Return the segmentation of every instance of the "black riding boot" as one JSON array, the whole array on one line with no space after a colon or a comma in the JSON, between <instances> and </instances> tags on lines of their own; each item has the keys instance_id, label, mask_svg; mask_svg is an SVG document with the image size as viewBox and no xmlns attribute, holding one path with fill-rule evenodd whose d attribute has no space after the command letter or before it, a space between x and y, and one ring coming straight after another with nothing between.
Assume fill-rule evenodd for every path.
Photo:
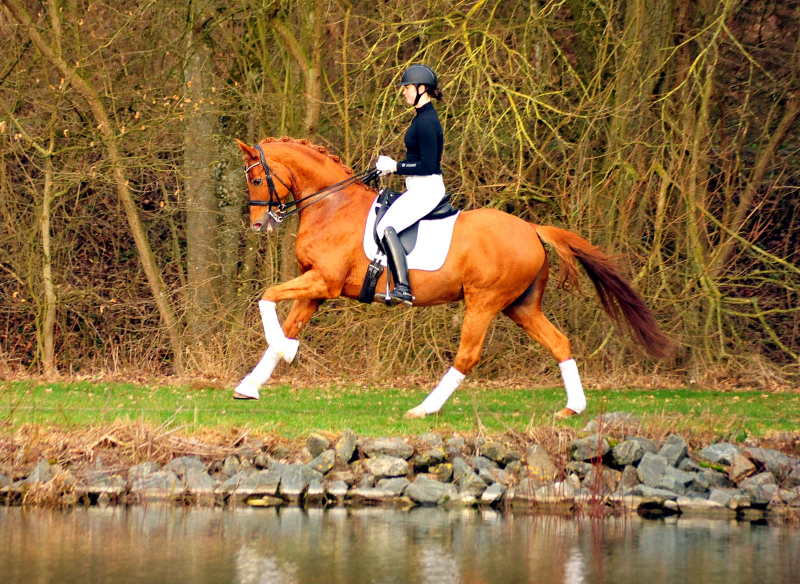
<instances>
[{"instance_id":1,"label":"black riding boot","mask_svg":"<svg viewBox=\"0 0 800 584\"><path fill-rule=\"evenodd\" d=\"M404 304L411 306L414 299L411 292L409 281L408 270L405 251L401 243L398 235L394 228L389 227L384 231L383 246L387 255L389 267L395 284L393 289L389 295L389 299L393 305Z\"/></svg>"}]
</instances>

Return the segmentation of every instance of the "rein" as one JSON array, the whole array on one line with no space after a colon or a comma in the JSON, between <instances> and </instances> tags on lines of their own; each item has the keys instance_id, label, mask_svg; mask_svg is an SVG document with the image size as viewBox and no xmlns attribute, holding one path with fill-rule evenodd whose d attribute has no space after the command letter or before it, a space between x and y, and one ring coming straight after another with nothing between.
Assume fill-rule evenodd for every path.
<instances>
[{"instance_id":1,"label":"rein","mask_svg":"<svg viewBox=\"0 0 800 584\"><path fill-rule=\"evenodd\" d=\"M270 196L269 201L253 200L249 201L250 206L265 206L269 208L268 215L278 223L282 223L286 218L302 210L298 205L313 198L318 197L303 208L307 207L327 197L340 191L356 182L361 181L368 183L378 178L378 171L374 169L366 170L353 176L300 199L296 200L294 190L283 182L281 178L268 166L262 148L257 143L254 148L259 152L260 160L245 168L246 176L251 169L260 164L264 169ZM277 193L273 179L273 175L295 198L289 203L282 203ZM296 207L292 210L287 212L289 207ZM273 207L277 207L277 211L272 211Z\"/></svg>"}]
</instances>

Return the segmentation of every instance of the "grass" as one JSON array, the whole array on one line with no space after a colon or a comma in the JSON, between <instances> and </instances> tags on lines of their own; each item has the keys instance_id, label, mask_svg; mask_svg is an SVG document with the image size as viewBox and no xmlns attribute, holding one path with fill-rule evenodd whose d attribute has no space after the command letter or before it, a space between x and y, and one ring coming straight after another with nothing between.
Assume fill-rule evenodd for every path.
<instances>
[{"instance_id":1,"label":"grass","mask_svg":"<svg viewBox=\"0 0 800 584\"><path fill-rule=\"evenodd\" d=\"M601 412L626 411L663 430L730 440L764 437L778 431L794 431L800 427L800 394L752 392L727 393L692 389L670 390L587 390L588 407L585 414L564 422L553 422L552 413L563 406L565 398L562 388L517 389L462 387L439 414L422 420L405 420L401 415L424 399L424 389L369 387L350 385L298 389L285 384L264 389L260 401L233 401L230 389L211 389L195 383L190 386L143 386L130 383L105 383L83 382L48 383L17 381L0 383L0 425L12 430L26 424L75 430L121 421L142 422L179 428L188 433L203 429L248 428L256 432L273 433L293 440L314 430L338 434L348 427L363 435L417 435L431 430L441 432L522 432L538 427L561 427L577 430Z\"/></svg>"}]
</instances>

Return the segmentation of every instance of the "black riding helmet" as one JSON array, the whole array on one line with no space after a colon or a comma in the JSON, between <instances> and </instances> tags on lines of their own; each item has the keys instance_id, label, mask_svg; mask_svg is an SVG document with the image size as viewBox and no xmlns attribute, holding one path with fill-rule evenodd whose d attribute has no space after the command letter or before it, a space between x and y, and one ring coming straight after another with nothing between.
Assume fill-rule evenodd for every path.
<instances>
[{"instance_id":1,"label":"black riding helmet","mask_svg":"<svg viewBox=\"0 0 800 584\"><path fill-rule=\"evenodd\" d=\"M410 85L414 85L417 89L417 96L414 105L416 106L420 98L419 85L426 85L426 93L438 86L438 80L434 71L428 66L421 64L413 64L404 73L399 85L401 86Z\"/></svg>"}]
</instances>

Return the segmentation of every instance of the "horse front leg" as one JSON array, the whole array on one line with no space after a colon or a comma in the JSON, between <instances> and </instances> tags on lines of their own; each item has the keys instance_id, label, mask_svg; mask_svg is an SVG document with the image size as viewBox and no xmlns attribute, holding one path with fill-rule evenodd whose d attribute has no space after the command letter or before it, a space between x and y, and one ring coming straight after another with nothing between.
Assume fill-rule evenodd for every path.
<instances>
[{"instance_id":1,"label":"horse front leg","mask_svg":"<svg viewBox=\"0 0 800 584\"><path fill-rule=\"evenodd\" d=\"M298 306L297 301L317 301L314 311L324 299L332 297L330 288L320 274L312 270L301 276L283 284L268 289L258 303L268 346L274 349L278 356L291 363L297 351L299 344L294 338L296 331L290 330L294 325L284 330L279 321L276 310L276 302L281 300L290 299L296 300L293 310ZM292 323L298 322L302 325L303 320L296 320L290 312L290 319ZM333 296L339 295L337 291Z\"/></svg>"},{"instance_id":2,"label":"horse front leg","mask_svg":"<svg viewBox=\"0 0 800 584\"><path fill-rule=\"evenodd\" d=\"M259 389L271 376L275 368L282 358L290 364L296 355L299 345L296 337L303 325L307 323L325 299L331 297L331 291L319 274L310 271L300 277L267 290L259 304L268 349L253 371L243 379L237 387L234 394L234 399L259 399ZM276 300L295 298L295 302L283 326L279 322L276 310Z\"/></svg>"}]
</instances>

